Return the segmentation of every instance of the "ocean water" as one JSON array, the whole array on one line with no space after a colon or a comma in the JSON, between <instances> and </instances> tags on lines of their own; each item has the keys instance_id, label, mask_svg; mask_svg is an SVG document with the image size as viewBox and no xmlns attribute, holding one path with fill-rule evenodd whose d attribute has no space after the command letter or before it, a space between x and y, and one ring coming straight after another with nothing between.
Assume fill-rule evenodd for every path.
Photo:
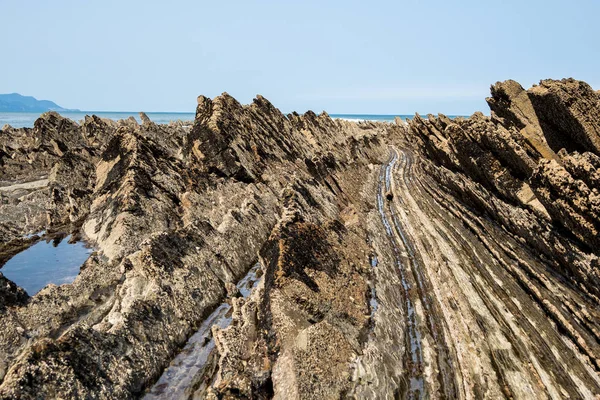
<instances>
[{"instance_id":1,"label":"ocean water","mask_svg":"<svg viewBox=\"0 0 600 400\"><path fill-rule=\"evenodd\" d=\"M8 112L0 112L0 130L6 123L16 128L27 127L31 128L36 120L42 113ZM106 118L114 120L126 119L132 116L140 123L139 113L135 112L104 112L82 111L80 112L60 112L61 115L78 123L84 119L86 115L90 115L94 114L102 118ZM156 112L154 113L146 113L151 120L158 124L165 124L175 120L193 121L196 113L168 113Z\"/></svg>"},{"instance_id":2,"label":"ocean water","mask_svg":"<svg viewBox=\"0 0 600 400\"><path fill-rule=\"evenodd\" d=\"M8 260L0 270L6 277L25 289L30 296L34 295L49 283L59 285L73 282L79 273L80 267L94 251L82 242L68 243L70 236L59 242L51 240L47 241L43 239Z\"/></svg>"},{"instance_id":3,"label":"ocean water","mask_svg":"<svg viewBox=\"0 0 600 400\"><path fill-rule=\"evenodd\" d=\"M365 121L393 122L395 121L396 116L403 120L408 119L412 119L415 115L387 115L385 114L381 115L375 114L330 114L330 117L342 119L356 122Z\"/></svg>"},{"instance_id":4,"label":"ocean water","mask_svg":"<svg viewBox=\"0 0 600 400\"><path fill-rule=\"evenodd\" d=\"M34 123L41 113L14 113L0 112L0 129L6 124L16 128L25 127L32 128ZM126 119L132 116L141 123L138 112L105 112L83 111L81 112L64 112L60 114L78 123L84 119L86 115L90 115L94 114L100 117L115 120ZM393 122L397 116L403 120L408 119L412 119L415 115L357 114L330 114L331 118L336 118L353 121L370 121ZM195 117L195 113L174 113L151 112L146 113L151 120L158 124L165 124L175 120L189 121L193 121ZM448 116L453 119L456 116Z\"/></svg>"}]
</instances>

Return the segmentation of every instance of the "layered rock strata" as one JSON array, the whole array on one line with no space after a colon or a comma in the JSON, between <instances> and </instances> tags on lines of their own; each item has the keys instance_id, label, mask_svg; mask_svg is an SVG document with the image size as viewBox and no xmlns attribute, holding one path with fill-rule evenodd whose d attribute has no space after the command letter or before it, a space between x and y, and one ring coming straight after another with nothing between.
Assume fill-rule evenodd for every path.
<instances>
[{"instance_id":1,"label":"layered rock strata","mask_svg":"<svg viewBox=\"0 0 600 400\"><path fill-rule=\"evenodd\" d=\"M5 128L0 134L1 165L0 250L6 259L39 238L22 236L45 229L49 234L74 233L97 247L72 285L50 286L31 297L0 275L0 367L0 397L133 398L142 396L208 315L228 297L233 309L231 326L212 331L217 353L186 396L217 399L394 398L595 398L600 395L600 348L599 273L600 96L583 82L546 80L526 91L513 80L492 86L491 117L478 113L469 118L419 117L407 123L354 123L312 113L284 115L260 95L249 105L242 105L227 94L211 99L200 96L194 124L157 125L141 114L142 125L132 119L116 122L89 117L79 125L54 114L44 114L32 129ZM259 261L263 265L261 283L247 299L235 296L235 283Z\"/></svg>"},{"instance_id":2,"label":"layered rock strata","mask_svg":"<svg viewBox=\"0 0 600 400\"><path fill-rule=\"evenodd\" d=\"M57 133L53 138L65 144L60 153L47 154L29 174L5 171L4 180L11 183L32 178L45 181L27 188L26 198L18 197L3 208L3 215L17 209L23 220L12 220L13 238L7 246L18 241L25 232L42 230L75 232L99 249L84 265L73 285L49 286L21 306L14 306L1 314L2 323L9 328L0 333L1 394L6 397L26 397L46 396L116 398L139 396L157 378L179 348L223 298L228 283L235 282L253 265L284 210L284 197L296 194L313 207L319 207L323 219L312 221L316 225L328 218L341 227L339 205L348 204L348 218L356 218L339 182L341 174L353 170L352 181L360 191L362 172L369 164L385 157L387 150L383 140L388 128L380 125L347 123L311 113L286 117L261 97L245 107L226 94L213 99L199 98L197 117L191 130L181 126L159 126L145 120L142 125L128 121L113 123L92 117L79 126L54 114L44 115L32 130L6 130L6 153L13 161L18 157L39 159L44 152L37 146L14 146L13 137L47 137L39 126ZM317 241L330 233L325 228ZM70 127L61 138L62 126Z\"/></svg>"}]
</instances>

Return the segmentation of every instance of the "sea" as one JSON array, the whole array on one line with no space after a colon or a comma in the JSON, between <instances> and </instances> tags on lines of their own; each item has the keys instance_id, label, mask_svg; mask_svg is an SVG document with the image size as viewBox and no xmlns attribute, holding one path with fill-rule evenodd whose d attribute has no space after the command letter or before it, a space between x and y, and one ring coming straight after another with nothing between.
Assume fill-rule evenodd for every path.
<instances>
[{"instance_id":1,"label":"sea","mask_svg":"<svg viewBox=\"0 0 600 400\"><path fill-rule=\"evenodd\" d=\"M42 113L14 112L0 112L0 129L6 124L15 128L26 127L31 128L36 120ZM79 111L75 112L58 112L63 116L79 123L84 120L86 115L96 115L100 117L115 120L126 119L132 116L140 123L139 113L135 112L108 112L86 111ZM175 120L190 121L194 121L195 113L176 113L155 112L151 113L146 113L151 120L158 124L165 124Z\"/></svg>"},{"instance_id":2,"label":"sea","mask_svg":"<svg viewBox=\"0 0 600 400\"><path fill-rule=\"evenodd\" d=\"M41 113L13 112L0 112L0 129L7 124L15 128L26 127L31 128ZM79 111L77 112L60 112L61 115L79 123L84 120L85 116L94 114L102 118L106 118L114 120L125 119L132 116L141 123L138 112L107 112L85 111ZM353 121L374 121L393 122L397 116L403 120L412 119L414 115L388 115L366 114L330 114L330 117ZM146 115L154 122L158 124L165 124L175 120L190 121L194 120L195 114L182 112L173 113L161 112L147 112ZM448 116L452 118L456 116Z\"/></svg>"}]
</instances>

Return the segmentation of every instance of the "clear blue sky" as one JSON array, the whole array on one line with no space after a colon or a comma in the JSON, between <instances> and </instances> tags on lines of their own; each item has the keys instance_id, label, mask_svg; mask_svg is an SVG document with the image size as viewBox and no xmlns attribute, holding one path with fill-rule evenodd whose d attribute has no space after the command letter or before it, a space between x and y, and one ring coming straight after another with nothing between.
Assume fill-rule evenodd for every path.
<instances>
[{"instance_id":1,"label":"clear blue sky","mask_svg":"<svg viewBox=\"0 0 600 400\"><path fill-rule=\"evenodd\" d=\"M311 109L317 112L395 114L428 113L469 114L477 110L488 111L484 99L492 82L512 78L527 87L543 78L576 77L600 90L600 0L505 0L371 1L162 1L0 0L0 93L16 92L54 101L65 107L102 111L194 111L198 94L214 97L225 90L245 104L260 92L285 112Z\"/></svg>"}]
</instances>

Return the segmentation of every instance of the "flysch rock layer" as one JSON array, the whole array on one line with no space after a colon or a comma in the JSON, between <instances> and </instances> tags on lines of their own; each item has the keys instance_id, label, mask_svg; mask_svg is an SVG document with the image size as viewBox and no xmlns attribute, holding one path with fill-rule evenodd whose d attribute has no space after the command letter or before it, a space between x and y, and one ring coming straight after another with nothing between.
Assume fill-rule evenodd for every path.
<instances>
[{"instance_id":1,"label":"flysch rock layer","mask_svg":"<svg viewBox=\"0 0 600 400\"><path fill-rule=\"evenodd\" d=\"M226 299L228 289L259 261L263 270L261 283L248 298L232 298L232 325L213 331L218 358L213 375L194 380L206 383L185 391L195 398L225 399L440 398L598 398L600 391L600 238L600 141L600 95L583 82L546 80L526 91L514 80L495 84L488 102L493 114L450 119L442 115L392 123L350 122L312 113L284 115L260 95L249 105L242 105L227 94L211 99L199 96L195 123L154 124L147 116L115 122L92 116L77 124L54 113L43 114L32 129L3 128L0 134L0 264L40 238L26 235L46 230L45 236L72 234L93 244L96 249L72 284L50 285L32 297L0 274L0 398L138 398L145 393L207 316Z\"/></svg>"}]
</instances>

